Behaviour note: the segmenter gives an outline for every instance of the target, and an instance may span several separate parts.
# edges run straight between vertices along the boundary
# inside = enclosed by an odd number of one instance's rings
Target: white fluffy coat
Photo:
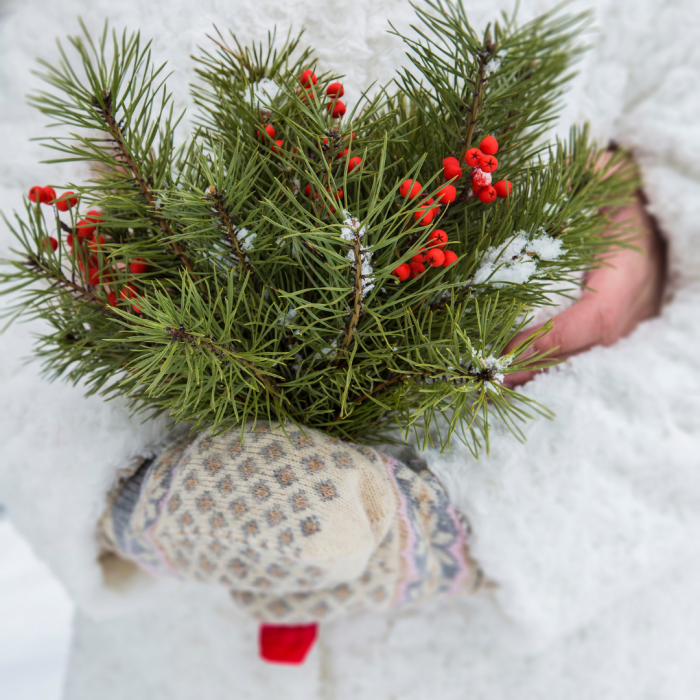
[[[46,381],[35,364],[26,364],[38,326],[16,326],[0,338],[0,496],[15,523],[66,586],[79,608],[66,695],[67,700],[242,698],[427,698],[598,700],[694,699],[699,685],[700,610],[695,599],[700,579],[700,368],[698,364],[700,286],[700,14],[696,0],[576,0],[572,8],[595,7],[600,31],[567,100],[561,133],[574,121],[591,120],[596,136],[632,146],[642,166],[651,207],[670,243],[670,296],[662,314],[613,347],[593,350],[529,384],[523,391],[556,411],[556,420],[530,423],[524,446],[505,434],[496,436],[491,456],[477,461],[457,445],[445,458],[431,452],[427,459],[475,527],[474,553],[490,576],[501,583],[492,600],[455,601],[392,617],[348,619],[322,628],[320,645],[302,669],[272,668],[256,660],[255,626],[239,616],[223,592],[144,579],[134,589],[105,585],[96,558],[95,522],[118,471],[168,437],[165,420],[142,423],[130,417],[122,403],[83,398],[81,388]],[[168,82],[179,106],[189,105],[187,83],[194,77],[190,55],[213,24],[234,28],[242,38],[262,38],[269,27],[305,26],[323,66],[345,73],[349,102],[374,80],[386,82],[404,59],[400,42],[386,33],[388,19],[406,31],[413,15],[409,4],[398,0],[155,1],[17,0],[6,5],[0,26],[0,140],[0,207],[5,211],[21,207],[21,196],[31,185],[77,181],[85,174],[79,167],[37,165],[46,154],[28,138],[43,134],[43,118],[24,104],[23,95],[38,82],[29,73],[35,56],[57,61],[53,37],[76,31],[78,12],[95,32],[107,15],[116,27],[140,28],[174,72]],[[464,0],[475,24],[479,27],[513,2]],[[521,16],[525,19],[554,4],[549,0],[524,0]],[[0,256],[12,244],[8,231],[0,229]]]

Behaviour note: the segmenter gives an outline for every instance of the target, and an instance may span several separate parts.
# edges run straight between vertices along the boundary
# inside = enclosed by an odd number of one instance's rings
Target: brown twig
[[[490,36],[487,35],[484,44],[484,50],[479,53],[478,63],[479,62],[476,88],[474,92],[470,111],[467,132],[464,141],[459,161],[462,162],[467,151],[469,150],[477,122],[479,112],[483,99],[483,93],[486,82],[485,70],[496,48],[492,41]]]
[[[86,300],[99,306],[104,310],[116,313],[116,309],[107,302],[92,292],[79,285],[53,270],[44,266],[39,258],[31,257],[27,261],[27,265],[39,270],[49,277],[53,279],[55,284],[59,284],[67,288],[86,299]]]
[[[352,247],[355,260],[355,284],[352,313],[346,328],[344,337],[338,352],[336,362],[343,360],[344,353],[352,341],[358,324],[362,309],[362,296],[363,286],[362,263],[362,252],[361,241],[359,233],[355,231],[355,241]]]
[[[213,185],[208,188],[209,194],[213,200],[218,214],[221,219],[231,243],[232,248],[234,251],[242,268],[246,272],[250,272],[250,268],[245,259],[245,255],[241,249],[236,234],[236,229],[226,208],[222,194],[218,192]]]
[[[151,209],[156,220],[166,238],[187,269],[196,280],[198,278],[194,274],[194,264],[185,251],[183,246],[178,242],[172,240],[173,232],[167,219],[159,212],[155,195],[149,183],[143,174],[124,141],[121,128],[112,111],[112,99],[110,93],[104,92],[102,98],[104,104],[99,106],[99,112],[106,126],[113,138],[115,146],[123,165],[129,169]]]

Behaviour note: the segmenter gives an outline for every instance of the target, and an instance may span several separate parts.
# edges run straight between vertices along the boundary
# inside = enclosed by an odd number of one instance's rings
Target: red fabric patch
[[[303,663],[317,638],[318,627],[317,623],[296,625],[283,625],[261,624],[259,634],[260,657],[264,660],[271,663],[281,663],[298,665]]]

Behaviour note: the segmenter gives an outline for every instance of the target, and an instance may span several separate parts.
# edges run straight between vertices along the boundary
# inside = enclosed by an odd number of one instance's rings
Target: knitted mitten
[[[261,621],[291,625],[329,619],[351,612],[386,610],[408,604],[418,604],[438,594],[451,594],[479,583],[480,573],[469,557],[465,531],[439,482],[426,472],[420,475],[391,457],[362,446],[332,438],[321,432],[288,427],[286,435],[280,427],[260,422],[255,429],[233,430],[213,438],[202,434],[173,442],[154,461],[147,463],[115,492],[101,523],[112,550],[154,573],[225,585],[244,608]]]

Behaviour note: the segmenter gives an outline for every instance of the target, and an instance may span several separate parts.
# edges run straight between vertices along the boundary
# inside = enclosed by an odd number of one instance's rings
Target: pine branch
[[[92,292],[77,284],[55,270],[43,265],[40,259],[31,255],[26,261],[26,265],[34,271],[39,271],[46,279],[51,280],[56,284],[70,290],[87,301],[97,306],[104,311],[111,313],[117,313],[116,309]]]
[[[223,224],[230,241],[233,250],[238,260],[240,267],[246,272],[250,272],[250,268],[245,259],[245,255],[241,249],[236,234],[236,228],[234,227],[222,196],[213,185],[209,185],[208,192],[214,202],[216,210]]]
[[[281,402],[285,403],[290,414],[295,415],[293,408],[278,385],[272,381],[269,376],[253,363],[240,356],[230,345],[217,344],[211,338],[204,340],[186,331],[182,323],[179,328],[169,327],[165,328],[166,333],[171,336],[172,342],[186,343],[195,348],[204,347],[219,359],[227,359],[237,362],[251,370],[265,390],[275,402]]]
[[[180,243],[172,240],[173,234],[170,224],[159,211],[157,204],[157,198],[149,183],[142,173],[139,165],[130,152],[124,140],[121,127],[114,115],[112,109],[112,95],[106,91],[102,94],[102,105],[99,101],[94,100],[95,105],[112,137],[119,155],[125,165],[131,172],[135,181],[138,185],[148,204],[156,221],[162,230],[164,235],[189,272],[197,279],[194,263],[188,256]]]
[[[499,356],[535,307],[553,303],[547,293],[550,282],[574,282],[575,275],[595,267],[612,245],[625,243],[623,234],[608,235],[611,211],[626,200],[636,182],[619,171],[596,172],[597,152],[585,130],[573,130],[568,141],[549,146],[540,138],[554,116],[574,58],[582,19],[550,13],[519,29],[509,17],[478,37],[459,3],[430,1],[416,10],[420,26],[406,41],[411,70],[400,75],[396,95],[381,86],[373,97],[365,95],[339,120],[328,114],[326,87],[341,77],[323,73],[308,51],[298,51],[298,39],[247,47],[215,37],[213,50],[196,59],[201,84],[192,88],[201,121],[186,148],[176,148],[172,102],[148,46],[137,35],[103,33],[96,43],[87,35],[70,40],[82,64],[75,71],[64,52],[60,64],[44,64],[43,78],[53,90],[33,96],[33,103],[70,133],[48,141],[64,160],[97,163],[91,182],[70,186],[81,202],[67,215],[30,202],[15,232],[23,250],[0,282],[23,297],[11,312],[45,319],[56,331],[41,338],[39,356],[49,370],[109,396],[125,395],[135,406],[164,410],[199,429],[221,430],[259,416],[321,428],[341,437],[369,439],[394,420],[403,432],[419,428],[445,448],[456,433],[475,451],[489,444],[489,420],[496,415],[520,438],[518,423],[541,409],[501,385],[502,375],[517,367],[525,345],[504,359]],[[513,182],[513,194],[488,206],[471,195],[468,171],[457,184],[458,198],[425,223],[421,211],[440,193],[444,156],[464,152],[485,134],[498,138],[499,175]],[[445,231],[458,260],[447,268],[430,268],[401,282],[391,272],[414,257],[436,227]],[[100,207],[99,232],[69,254],[63,232],[74,234],[84,208]],[[405,178],[422,182],[420,197],[399,196]],[[122,309],[106,308],[107,284],[120,290]],[[316,70],[318,86],[301,86],[300,72]],[[44,267],[28,269],[25,259],[37,258]],[[56,225],[59,247],[47,246]],[[362,160],[349,169],[350,156]]]

